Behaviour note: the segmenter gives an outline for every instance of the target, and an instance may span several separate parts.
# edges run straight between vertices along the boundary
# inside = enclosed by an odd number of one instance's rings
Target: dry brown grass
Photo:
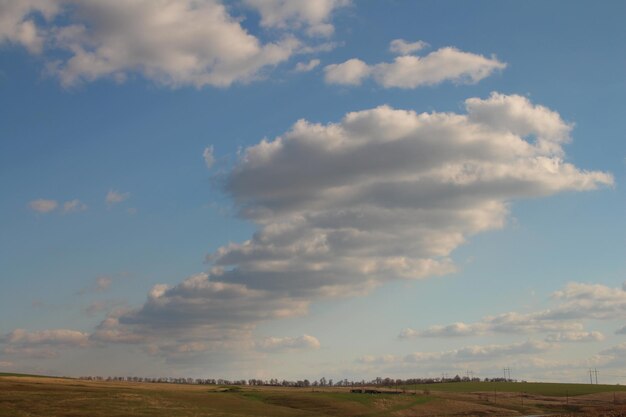
[[[114,417],[154,416],[183,417],[275,416],[279,417],[302,416],[339,416],[343,417],[376,416],[418,417],[427,416],[516,416],[538,414],[626,417],[626,398],[615,398],[620,404],[613,404],[613,393],[599,393],[568,398],[514,393],[499,393],[495,399],[487,393],[433,392],[429,395],[353,394],[344,388],[327,388],[314,392],[310,389],[271,387],[244,387],[232,390],[216,386],[113,382],[29,377],[0,377],[0,417],[63,417],[67,416]]]

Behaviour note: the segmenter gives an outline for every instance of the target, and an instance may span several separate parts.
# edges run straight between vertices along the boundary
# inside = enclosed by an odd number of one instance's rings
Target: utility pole
[[[592,372],[591,367],[589,370],[590,384],[593,384]]]
[[[597,386],[598,382],[598,372],[597,367],[595,370],[594,368],[595,376],[595,383]]]

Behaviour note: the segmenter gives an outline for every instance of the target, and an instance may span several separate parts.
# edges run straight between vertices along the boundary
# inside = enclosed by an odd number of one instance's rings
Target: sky
[[[102,0],[0,0],[0,372],[32,372],[59,375],[177,376],[215,378],[356,379],[460,376],[500,377],[508,367],[512,378],[541,381],[588,382],[590,368],[597,369],[600,383],[626,383],[626,117],[626,34],[624,1],[572,2],[273,0],[134,0],[121,3]]]

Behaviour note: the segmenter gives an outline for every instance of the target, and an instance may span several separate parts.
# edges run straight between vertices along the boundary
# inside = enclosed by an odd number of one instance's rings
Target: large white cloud
[[[497,71],[505,68],[506,64],[493,57],[489,58],[480,55],[462,51],[452,47],[445,47],[430,53],[423,57],[408,54],[412,51],[417,51],[426,45],[422,42],[408,43],[401,40],[393,40],[390,46],[391,51],[403,54],[395,58],[394,62],[369,65],[359,59],[353,58],[342,63],[325,66],[325,82],[332,84],[359,85],[365,78],[372,77],[380,85],[386,88],[393,87],[411,89],[427,85],[434,85],[446,81],[451,81],[457,83],[475,83]]]
[[[311,301],[325,297],[349,296],[363,293],[390,280],[423,278],[449,273],[455,269],[449,254],[471,235],[504,226],[511,200],[549,195],[563,191],[585,191],[613,183],[610,173],[584,171],[563,160],[562,142],[571,129],[556,113],[518,96],[506,96],[495,93],[486,99],[467,100],[468,114],[421,113],[384,107],[349,113],[339,123],[320,124],[298,121],[289,132],[271,141],[265,140],[246,149],[232,171],[224,178],[224,187],[244,216],[258,224],[258,230],[248,242],[227,244],[208,257],[212,272],[191,277],[177,286],[156,286],[142,307],[122,313],[100,329],[101,339],[128,341],[135,334],[153,341],[161,337],[172,341],[185,334],[185,342],[243,339],[252,345],[254,327],[261,321],[305,314]],[[501,316],[491,319],[490,326],[519,328],[528,317]],[[522,110],[525,115],[552,116],[528,129],[520,128],[519,118],[510,113]],[[556,325],[556,317],[551,332],[582,331],[581,327]],[[510,121],[510,126],[486,116],[490,109]],[[531,325],[548,326],[537,318]]]
[[[120,81],[137,74],[162,85],[174,87],[190,85],[195,87],[212,86],[226,87],[236,82],[246,82],[263,77],[265,71],[287,60],[295,53],[305,53],[316,50],[316,46],[304,45],[296,36],[299,30],[318,35],[330,35],[334,27],[329,23],[333,10],[348,3],[338,0],[245,2],[262,14],[262,26],[281,28],[272,41],[264,42],[244,28],[241,18],[231,15],[231,11],[219,0],[133,0],[121,2],[102,0],[3,0],[0,4],[0,43],[7,42],[22,45],[35,54],[44,52],[48,72],[57,76],[67,86],[103,78],[110,78]]]

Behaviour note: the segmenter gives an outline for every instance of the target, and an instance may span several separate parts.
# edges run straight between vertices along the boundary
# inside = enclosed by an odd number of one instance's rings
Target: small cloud
[[[78,295],[82,295],[90,293],[103,292],[109,289],[113,281],[109,276],[103,276],[98,276],[93,283],[85,287],[77,292]]]
[[[14,366],[14,363],[9,361],[0,361],[0,368],[9,368]]]
[[[79,212],[84,211],[88,208],[87,205],[82,202],[78,199],[74,199],[74,200],[67,201],[63,204],[63,208],[62,209],[63,213]]]
[[[615,331],[615,334],[622,335],[626,335],[626,325],[624,326],[619,329]]]
[[[419,51],[429,46],[429,44],[423,41],[418,41],[410,43],[402,39],[395,39],[390,42],[389,50],[393,53],[401,55],[406,55],[415,52]]]
[[[83,332],[67,329],[49,329],[31,332],[18,328],[7,334],[3,338],[5,343],[24,346],[33,346],[50,344],[51,345],[74,346],[83,346],[87,343],[89,334]]]
[[[56,209],[58,205],[58,202],[54,200],[44,199],[38,199],[32,201],[28,203],[29,208],[34,211],[40,213],[47,213],[52,211]]]
[[[91,316],[95,315],[100,312],[104,311],[107,307],[107,303],[103,301],[95,301],[91,303],[84,310],[85,314]]]
[[[214,151],[213,145],[206,147],[203,152],[203,157],[207,168],[211,168],[215,162]]]
[[[110,189],[105,198],[105,202],[110,206],[120,203],[126,200],[130,197],[130,193],[129,192],[121,193],[115,190]]]
[[[604,335],[601,332],[595,331],[588,332],[584,331],[579,332],[563,332],[555,334],[551,334],[546,337],[546,342],[582,342],[601,341],[605,339]]]
[[[356,85],[360,85],[363,79],[367,78],[371,73],[371,68],[366,63],[358,59],[354,58],[340,64],[333,64],[329,65],[324,68],[325,74],[325,79],[326,83],[333,84]]]
[[[364,355],[364,356],[357,358],[356,363],[377,365],[394,363],[401,359],[394,355],[382,355],[378,356],[368,355]]]
[[[132,208],[127,208],[127,210],[126,210],[128,214],[133,215],[137,214],[138,211],[137,208],[131,207]]]
[[[407,339],[416,337],[420,336],[420,332],[414,329],[410,328],[404,328],[400,333],[397,338],[403,339]]]
[[[262,350],[269,351],[295,350],[314,349],[320,349],[320,341],[315,337],[306,334],[298,337],[286,337],[282,338],[276,337],[269,337],[257,343],[257,347]]]
[[[393,62],[382,62],[370,65],[357,58],[350,59],[342,63],[325,66],[325,80],[327,84],[360,85],[367,77],[372,77],[377,84],[385,88],[397,88],[412,89],[424,86],[432,86],[448,81],[458,84],[474,84],[496,72],[505,69],[507,64],[500,61],[494,56],[490,57],[462,51],[452,47],[443,47],[423,57],[405,54],[396,57]],[[414,44],[396,43],[395,47],[398,51],[402,49],[406,50],[418,47]]]
[[[318,59],[313,59],[308,62],[309,63],[301,62],[297,63],[294,69],[295,72],[308,72],[319,66],[319,65],[321,61]]]
[[[99,291],[106,291],[110,287],[112,283],[112,279],[109,277],[105,276],[101,276],[97,278],[96,279],[96,290]]]

